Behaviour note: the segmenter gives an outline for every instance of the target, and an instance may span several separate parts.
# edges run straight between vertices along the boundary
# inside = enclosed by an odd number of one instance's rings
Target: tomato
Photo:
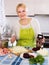
[[[3,51],[5,54],[9,53],[9,50],[6,48],[4,48]]]

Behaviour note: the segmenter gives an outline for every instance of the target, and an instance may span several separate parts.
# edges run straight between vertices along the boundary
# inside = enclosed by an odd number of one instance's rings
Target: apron
[[[28,28],[20,28],[20,39],[18,41],[17,45],[27,47],[34,47],[35,45],[35,41],[36,43],[35,39],[35,35],[34,31],[32,27]]]

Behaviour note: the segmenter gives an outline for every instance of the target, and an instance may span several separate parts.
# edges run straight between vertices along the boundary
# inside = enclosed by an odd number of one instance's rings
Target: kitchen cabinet
[[[8,15],[16,15],[16,5],[19,3],[25,3],[27,7],[27,14],[30,15],[34,15],[38,14],[49,15],[49,6],[48,8],[49,4],[49,0],[30,0],[32,1],[28,0],[30,1],[26,0],[4,0],[5,6],[5,14]]]

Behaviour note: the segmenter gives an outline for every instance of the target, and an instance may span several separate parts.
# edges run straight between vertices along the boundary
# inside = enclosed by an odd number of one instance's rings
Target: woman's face
[[[21,6],[21,7],[18,8],[17,13],[20,18],[21,19],[25,19],[26,17],[26,9],[25,8]]]

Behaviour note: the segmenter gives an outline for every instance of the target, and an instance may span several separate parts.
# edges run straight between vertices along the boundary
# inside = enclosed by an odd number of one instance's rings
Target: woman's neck
[[[25,25],[29,24],[30,22],[30,18],[24,18],[26,19],[21,19],[20,22],[20,24]]]

